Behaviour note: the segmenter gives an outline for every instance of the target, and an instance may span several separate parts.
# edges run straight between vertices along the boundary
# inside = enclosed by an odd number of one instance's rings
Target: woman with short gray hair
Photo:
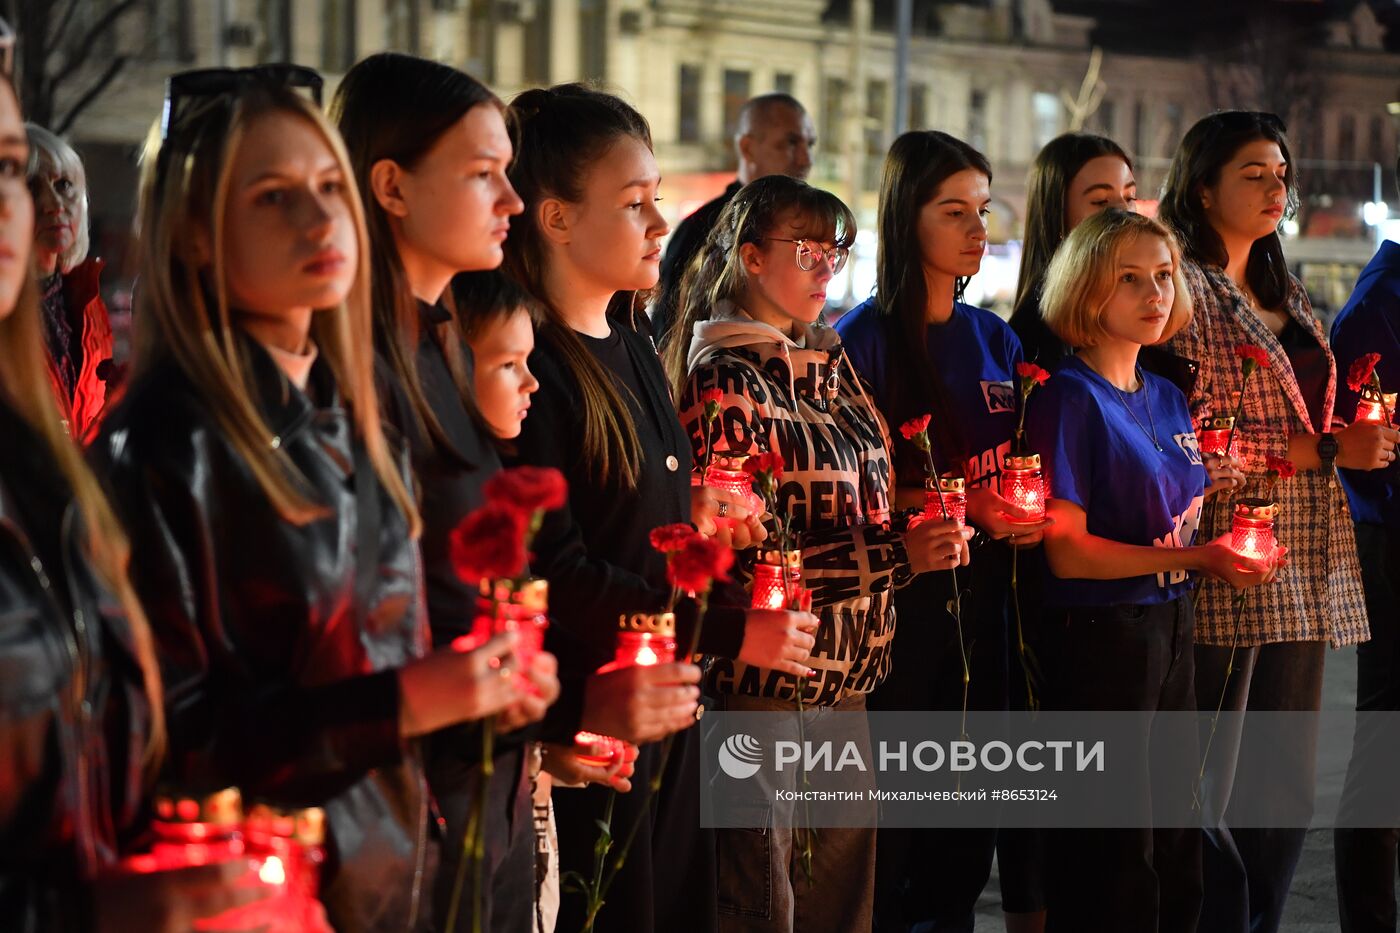
[[[107,309],[100,294],[99,280],[103,262],[89,256],[88,202],[85,170],[78,155],[68,143],[42,127],[27,123],[31,154],[26,174],[35,205],[35,261],[40,275],[44,329],[51,365],[52,380],[72,436],[81,439],[88,435],[105,407],[113,344]]]

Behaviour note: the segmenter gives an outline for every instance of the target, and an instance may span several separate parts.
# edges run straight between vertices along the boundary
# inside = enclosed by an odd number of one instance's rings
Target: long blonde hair
[[[313,314],[312,337],[333,371],[375,471],[417,535],[421,524],[413,500],[397,469],[382,430],[374,382],[368,241],[362,204],[353,184],[354,175],[340,136],[313,104],[288,89],[259,84],[238,94],[211,98],[177,125],[164,142],[153,127],[144,156],[139,212],[142,248],[136,315],[135,376],[165,357],[171,359],[192,382],[216,422],[284,520],[299,525],[327,516],[327,507],[312,500],[307,485],[286,453],[273,445],[273,433],[259,411],[237,330],[232,324],[223,254],[223,224],[234,157],[248,127],[259,117],[280,110],[306,119],[322,134],[347,182],[343,192],[352,214],[358,251],[357,275],[343,304]],[[207,230],[211,261],[203,262],[195,247],[201,227]]]
[[[38,284],[31,266],[23,284],[14,310],[0,319],[0,393],[21,418],[38,434],[69,488],[85,529],[84,547],[100,579],[115,593],[124,609],[135,646],[151,717],[151,727],[145,751],[146,774],[153,776],[165,748],[165,729],[161,683],[152,636],[144,613],[128,579],[129,541],[75,442],[69,437],[53,391],[43,335]],[[9,81],[0,79],[0,84],[13,94]]]

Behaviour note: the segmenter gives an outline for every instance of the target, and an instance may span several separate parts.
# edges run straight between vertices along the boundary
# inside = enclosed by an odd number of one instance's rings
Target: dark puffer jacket
[[[264,349],[246,338],[242,344],[271,443],[280,448],[330,515],[298,527],[281,519],[182,371],[171,360],[158,363],[134,382],[122,403],[110,413],[94,446],[133,544],[132,578],[149,614],[165,677],[170,739],[168,778],[193,791],[236,784],[249,797],[289,806],[323,805],[327,813],[328,858],[321,891],[331,922],[339,932],[422,930],[435,855],[427,835],[428,798],[416,744],[400,741],[397,668],[423,653],[427,640],[419,555],[400,512],[374,474],[324,359],[314,364],[305,394],[293,387]]]
[[[142,756],[149,734],[149,709],[132,634],[119,602],[93,572],[82,545],[83,529],[71,493],[40,438],[12,410],[0,403],[0,578],[0,926],[9,931],[76,931],[90,929],[92,905],[85,886],[95,875],[114,866],[123,836],[138,819],[142,796]]]

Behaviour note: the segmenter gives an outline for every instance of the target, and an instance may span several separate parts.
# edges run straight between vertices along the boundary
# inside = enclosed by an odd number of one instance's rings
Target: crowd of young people
[[[1228,809],[1239,731],[1214,740],[1230,766],[1207,787],[1209,826],[1096,831],[825,829],[807,864],[794,826],[702,829],[698,721],[704,710],[790,711],[799,696],[816,732],[868,711],[1026,708],[1009,600],[1014,566],[1022,567],[1021,627],[1043,660],[1036,685],[1048,710],[1188,711],[1208,707],[1318,711],[1324,648],[1366,641],[1371,627],[1345,494],[1390,501],[1399,433],[1337,407],[1339,364],[1282,252],[1277,227],[1296,205],[1297,175],[1282,124],[1268,113],[1215,112],[1191,127],[1173,159],[1157,220],[1133,213],[1133,162],[1111,139],[1074,133],[1047,144],[1033,168],[1021,284],[1011,323],[963,300],[985,252],[992,168],[983,153],[945,132],[912,131],[894,140],[881,177],[875,293],[830,328],[827,290],[856,240],[856,217],[836,196],[806,183],[811,123],[792,97],[767,94],[746,111],[739,147],[744,176],[687,236],[658,347],[648,312],[668,231],[648,120],[618,96],[578,83],[527,91],[508,103],[450,65],[384,52],[354,65],[322,111],[320,76],[292,65],[175,74],[143,156],[133,354],[116,362],[87,244],[83,166],[65,142],[24,122],[12,84],[0,85],[0,672],[0,912],[26,930],[184,930],[276,893],[277,883],[248,859],[136,872],[130,858],[150,844],[153,797],[237,787],[248,800],[325,811],[320,921],[340,931],[458,930],[966,930],[997,857],[1009,930],[1277,930],[1302,831],[1229,827]],[[523,659],[515,633],[470,643],[479,594],[453,560],[454,535],[505,464],[558,469],[568,500],[537,528],[529,564],[551,593],[546,648]],[[801,545],[811,608],[753,608],[737,585],[677,603],[650,531],[681,522],[743,554],[780,531]],[[1299,475],[1280,489],[1279,549],[1252,559],[1229,548],[1227,500],[1261,486],[1268,457],[1288,457]],[[690,481],[713,456],[783,456],[781,530],[749,500]],[[619,616],[670,609],[697,657],[607,671]],[[1023,415],[1027,442],[1045,458],[1050,500],[1043,519],[1009,499],[1001,478]],[[640,827],[600,909],[557,879],[593,874],[599,825]],[[1396,853],[1392,836],[1347,863],[1373,882],[1356,902],[1383,916]],[[966,483],[966,522],[924,515],[927,468]],[[1202,455],[1195,430],[1240,403],[1236,449]],[[1274,775],[1310,796],[1315,734]],[[1242,385],[1236,345],[1264,353],[1268,376]],[[1053,374],[1030,402],[1016,389],[1028,362]],[[928,414],[929,459],[898,426]],[[947,610],[961,569],[973,582],[959,622]],[[1231,593],[1257,588],[1238,632]],[[580,734],[619,740],[609,763]],[[475,872],[462,870],[475,832],[484,840]]]

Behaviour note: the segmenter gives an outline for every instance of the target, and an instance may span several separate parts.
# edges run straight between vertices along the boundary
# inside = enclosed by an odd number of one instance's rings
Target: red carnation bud
[[[1266,471],[1272,473],[1276,473],[1280,479],[1286,479],[1294,476],[1296,472],[1296,468],[1293,462],[1289,459],[1268,455],[1266,458]]]
[[[719,406],[724,397],[724,392],[717,388],[712,388],[703,391],[700,396],[700,400],[707,405],[712,403]]]
[[[766,452],[758,455],[749,457],[744,463],[743,470],[754,478],[764,474],[771,474],[774,480],[779,480],[783,477],[784,463],[781,453],[773,452]]]
[[[667,578],[672,585],[683,591],[698,593],[707,591],[715,580],[725,581],[729,579],[727,573],[735,560],[732,550],[705,536],[694,534],[678,549],[668,556]]]
[[[1360,392],[1364,386],[1370,382],[1373,376],[1375,368],[1382,357],[1379,353],[1372,352],[1364,355],[1353,362],[1349,370],[1347,385],[1354,392]]]
[[[514,508],[522,512],[526,517],[539,510],[551,510],[561,508],[567,502],[567,483],[560,471],[554,468],[521,466],[500,471],[487,481],[483,490],[488,502],[497,502]]]
[[[695,528],[688,524],[676,523],[657,527],[650,531],[649,540],[653,548],[659,552],[668,554],[677,551],[691,538],[698,534]]]
[[[1034,363],[1026,361],[1016,363],[1016,371],[1018,375],[1024,379],[1029,379],[1034,381],[1038,385],[1043,385],[1050,377],[1049,372],[1043,368]]]
[[[505,579],[519,577],[524,571],[527,559],[525,548],[527,514],[504,502],[489,502],[468,515],[449,536],[449,551],[454,568],[463,581],[473,585],[484,579]]]
[[[1251,361],[1261,368],[1269,368],[1270,364],[1266,351],[1257,346],[1249,344],[1240,344],[1235,347],[1235,353],[1245,362]]]
[[[900,428],[900,432],[907,440],[914,441],[918,435],[924,434],[928,429],[931,419],[931,415],[926,414],[905,422]]]

